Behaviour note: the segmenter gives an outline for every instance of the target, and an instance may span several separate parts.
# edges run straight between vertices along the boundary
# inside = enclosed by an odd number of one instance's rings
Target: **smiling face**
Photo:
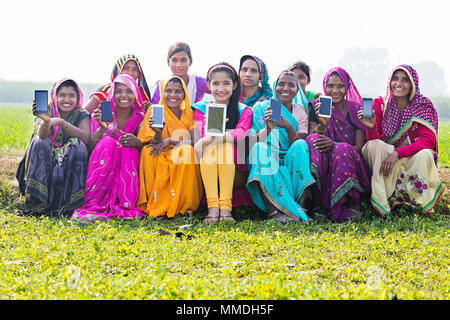
[[[140,74],[140,72],[137,64],[136,61],[132,60],[128,60],[122,68],[120,75],[121,74],[125,74],[129,75],[135,79],[136,80],[139,78]]]
[[[116,83],[115,88],[114,94],[114,98],[115,106],[119,108],[125,109],[129,108],[133,105],[135,101],[135,97],[132,91],[125,85],[120,83]]]
[[[343,102],[345,98],[345,94],[346,92],[344,84],[342,80],[337,73],[333,73],[328,80],[326,84],[325,94],[328,96],[332,97],[332,103],[336,105]]]
[[[165,89],[163,97],[166,104],[169,108],[180,108],[180,106],[185,97],[185,93],[181,84],[178,82],[170,81],[167,85]]]
[[[259,85],[260,75],[258,69],[257,63],[252,59],[246,59],[242,64],[242,65],[241,69],[239,73],[240,81],[243,85],[245,87],[254,87]]]
[[[285,106],[291,104],[298,91],[296,80],[294,79],[293,75],[286,74],[282,74],[279,78],[275,88],[275,92],[277,97]]]
[[[411,94],[412,85],[410,79],[405,71],[401,70],[396,70],[398,71],[395,71],[391,79],[390,86],[390,88],[395,99],[409,99],[410,94]]]
[[[78,102],[78,97],[74,87],[70,86],[62,86],[64,87],[60,87],[57,93],[57,105],[60,112],[67,113],[71,111],[77,106]]]
[[[208,87],[215,100],[215,103],[228,105],[234,89],[236,89],[237,83],[233,83],[232,79],[229,73],[225,71],[217,71],[210,74],[210,79],[208,83]]]
[[[296,75],[303,91],[305,92],[306,85],[309,84],[310,80],[306,73],[302,70],[299,68],[295,68],[297,69],[292,70]]]
[[[172,55],[168,61],[168,63],[170,67],[173,74],[174,75],[179,77],[182,78],[186,75],[187,75],[189,68],[189,66],[192,62],[189,58],[188,54],[184,51],[180,51]]]

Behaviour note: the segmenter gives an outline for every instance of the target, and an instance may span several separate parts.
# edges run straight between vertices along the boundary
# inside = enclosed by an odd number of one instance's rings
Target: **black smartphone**
[[[362,101],[362,117],[365,118],[372,118],[373,116],[373,99],[371,98],[363,98]]]
[[[320,106],[318,114],[319,117],[329,118],[331,117],[332,109],[332,98],[328,96],[320,96],[319,98]]]
[[[164,106],[162,105],[152,105],[152,117],[154,121],[153,125],[151,126],[159,128],[163,128],[164,124]]]
[[[282,105],[281,101],[271,98],[270,101],[270,108],[272,111],[272,115],[268,118],[271,120],[275,122],[280,123],[281,119],[281,109]]]
[[[109,101],[102,101],[100,106],[102,114],[101,120],[104,122],[112,122],[113,120],[112,109],[111,102]]]
[[[35,99],[36,105],[35,114],[48,114],[48,90],[35,90]]]

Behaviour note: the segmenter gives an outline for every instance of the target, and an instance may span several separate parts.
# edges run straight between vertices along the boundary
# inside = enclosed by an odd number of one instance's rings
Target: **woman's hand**
[[[376,123],[376,116],[374,112],[373,115],[371,118],[363,117],[362,114],[362,106],[361,108],[357,113],[358,118],[361,123],[366,127],[369,129],[373,129],[375,127]]]
[[[333,149],[336,143],[328,137],[323,135],[320,135],[318,139],[316,139],[313,143],[314,148],[319,150],[320,153],[329,151]]]
[[[269,132],[273,129],[276,124],[277,123],[272,120],[270,120],[270,118],[273,112],[270,108],[270,106],[268,106],[265,112],[265,126],[268,132]]]
[[[98,108],[94,110],[93,114],[92,114],[97,122],[99,124],[101,128],[106,129],[107,129],[107,123],[106,123],[101,120],[102,114],[100,107],[100,105]]]
[[[120,144],[125,147],[132,147],[139,148],[142,144],[140,140],[134,134],[125,132],[121,130],[120,129],[120,133],[123,135],[120,138]]]
[[[39,118],[45,122],[49,123],[51,118],[51,109],[49,104],[48,107],[48,114],[36,114],[36,104],[35,100],[33,100],[32,109],[33,115],[34,115]]]
[[[143,107],[146,112],[151,105],[152,105],[150,101],[144,101],[143,103]]]
[[[162,142],[158,144],[154,144],[150,143],[149,146],[153,148],[150,151],[150,155],[157,156],[159,156],[161,152],[165,151],[165,149],[166,149],[173,145],[172,140],[169,138],[167,138],[162,141]]]
[[[318,120],[321,127],[321,128],[325,130],[327,128],[328,122],[330,118],[323,117],[319,117],[319,111],[321,104],[320,102],[315,105],[315,113],[317,120]]]
[[[201,158],[206,147],[207,146],[212,143],[215,142],[215,136],[211,136],[207,135],[209,136],[205,136],[197,141],[194,146],[194,150],[196,155],[198,159],[202,159]]]
[[[382,163],[380,167],[380,171],[379,172],[381,176],[387,177],[390,175],[395,164],[399,159],[399,156],[397,151],[395,151],[389,155]]]

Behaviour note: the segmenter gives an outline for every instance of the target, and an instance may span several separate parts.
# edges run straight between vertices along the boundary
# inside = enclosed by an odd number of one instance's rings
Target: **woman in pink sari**
[[[145,216],[140,209],[135,208],[139,194],[139,152],[143,145],[136,136],[145,114],[141,95],[136,81],[128,75],[124,74],[116,77],[109,92],[108,99],[112,103],[113,121],[108,124],[101,121],[101,111],[98,107],[94,112],[91,121],[91,139],[89,146],[92,151],[89,161],[85,189],[85,205],[75,211],[70,220],[89,221],[126,218],[131,219]]]

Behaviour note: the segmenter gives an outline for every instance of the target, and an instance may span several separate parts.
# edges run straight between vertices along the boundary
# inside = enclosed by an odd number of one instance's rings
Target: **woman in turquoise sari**
[[[253,202],[271,218],[283,223],[301,221],[308,224],[312,221],[305,213],[301,206],[305,189],[315,182],[309,169],[310,163],[309,149],[307,144],[302,138],[307,130],[307,124],[304,120],[307,115],[303,107],[299,104],[294,104],[293,100],[300,88],[295,74],[287,70],[282,72],[275,83],[275,98],[282,102],[282,115],[280,123],[275,123],[268,119],[272,113],[269,100],[254,105],[253,112],[252,127],[249,134],[259,142],[255,143],[251,149],[249,159],[249,177],[247,183],[247,187],[252,197]]]

